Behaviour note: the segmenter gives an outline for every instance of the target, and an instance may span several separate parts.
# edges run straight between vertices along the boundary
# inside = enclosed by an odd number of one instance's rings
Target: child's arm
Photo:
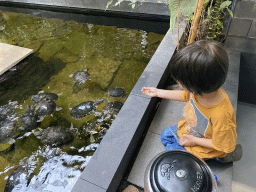
[[[211,145],[212,139],[203,138],[195,137],[192,135],[187,134],[183,134],[180,140],[180,145],[183,146],[195,146],[197,145],[209,148],[213,148],[212,143]]]
[[[154,87],[143,87],[141,91],[144,94],[150,97],[158,97],[162,98],[167,99],[178,101],[184,102],[184,99],[183,101],[181,94],[182,96],[182,90],[168,90],[158,89]]]

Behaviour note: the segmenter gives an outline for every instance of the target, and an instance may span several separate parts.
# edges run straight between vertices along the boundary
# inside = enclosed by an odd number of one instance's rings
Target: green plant
[[[137,0],[128,0],[132,3],[128,4],[131,5],[133,9],[134,9],[136,1]],[[112,6],[117,6],[118,5],[125,0],[119,0]],[[109,6],[110,5],[113,3],[113,0],[109,0],[111,1],[108,1],[106,8],[106,10]],[[140,0],[143,1],[145,0]]]
[[[220,33],[223,28],[223,20],[225,13],[226,9],[233,18],[233,12],[228,8],[232,1],[226,0],[228,1],[222,0],[216,0],[214,8],[212,9],[213,0],[173,0],[169,0],[170,20],[170,30],[173,34],[173,29],[175,24],[175,20],[177,19],[178,31],[178,43],[179,41],[179,12],[181,12],[185,18],[184,20],[188,20],[192,21],[192,25],[189,32],[188,44],[194,42],[196,36],[198,25],[201,20],[201,23],[210,22],[209,31],[208,29],[207,39],[212,40],[219,40]],[[200,19],[205,15],[201,16],[202,10],[206,8],[210,1],[211,1],[211,5],[208,9],[207,16],[205,20]],[[135,6],[136,0],[129,0],[133,9]],[[112,6],[116,6],[125,0],[117,0],[117,2]],[[106,9],[114,2],[111,0],[107,4]],[[179,43],[178,46],[179,48]]]
[[[223,21],[225,13],[224,11],[227,10],[233,19],[233,14],[231,10],[227,8],[229,7],[229,5],[233,2],[229,1],[217,0],[216,0],[215,5],[216,6],[212,9],[209,9],[208,12],[208,17],[206,20],[210,21],[209,31],[208,32],[207,39],[210,40],[215,40],[219,41],[219,36],[221,31],[224,27],[223,25]]]

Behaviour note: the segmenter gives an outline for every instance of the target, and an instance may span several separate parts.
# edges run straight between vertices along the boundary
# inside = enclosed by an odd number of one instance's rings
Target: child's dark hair
[[[188,91],[197,95],[201,95],[204,93],[210,93],[218,90],[224,83],[227,76],[228,69],[229,65],[227,53],[221,43],[214,41],[203,40],[199,40],[185,47],[176,53],[172,58],[170,62],[170,72],[172,77],[175,81],[179,81]]]

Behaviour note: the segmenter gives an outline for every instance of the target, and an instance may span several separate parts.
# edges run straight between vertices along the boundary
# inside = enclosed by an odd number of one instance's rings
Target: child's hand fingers
[[[141,92],[148,96],[152,96],[150,97],[155,96],[156,92],[155,94],[156,90],[156,88],[152,87],[142,87]]]

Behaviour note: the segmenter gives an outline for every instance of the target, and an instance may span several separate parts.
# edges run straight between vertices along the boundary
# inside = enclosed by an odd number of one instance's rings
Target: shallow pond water
[[[102,138],[109,128],[116,115],[109,117],[104,116],[104,108],[108,103],[117,101],[123,104],[164,36],[155,33],[111,26],[102,26],[86,23],[81,23],[52,18],[43,18],[17,13],[1,12],[0,23],[0,42],[11,44],[33,49],[35,52],[0,77],[0,108],[7,105],[12,105],[16,112],[9,119],[18,122],[17,129],[12,137],[15,141],[0,141],[0,191],[4,191],[7,180],[13,180],[7,187],[6,191],[70,191],[96,149],[100,144]],[[31,97],[40,93],[54,93],[59,96],[54,102],[57,108],[49,115],[36,117],[37,122],[33,130],[22,130],[21,116],[25,113],[27,105],[32,106],[35,102]],[[74,137],[71,141],[59,146],[49,146],[44,144],[37,134],[52,126],[60,126],[72,132]],[[71,109],[83,102],[91,101],[95,102],[100,101],[94,106],[95,110],[80,119],[76,119],[70,115]],[[89,77],[86,82],[75,82],[72,76],[78,71],[87,70]],[[108,91],[113,88],[123,88],[126,94],[121,97],[112,97],[108,95]],[[16,174],[9,175],[16,169]],[[0,123],[7,119],[0,119]]]

